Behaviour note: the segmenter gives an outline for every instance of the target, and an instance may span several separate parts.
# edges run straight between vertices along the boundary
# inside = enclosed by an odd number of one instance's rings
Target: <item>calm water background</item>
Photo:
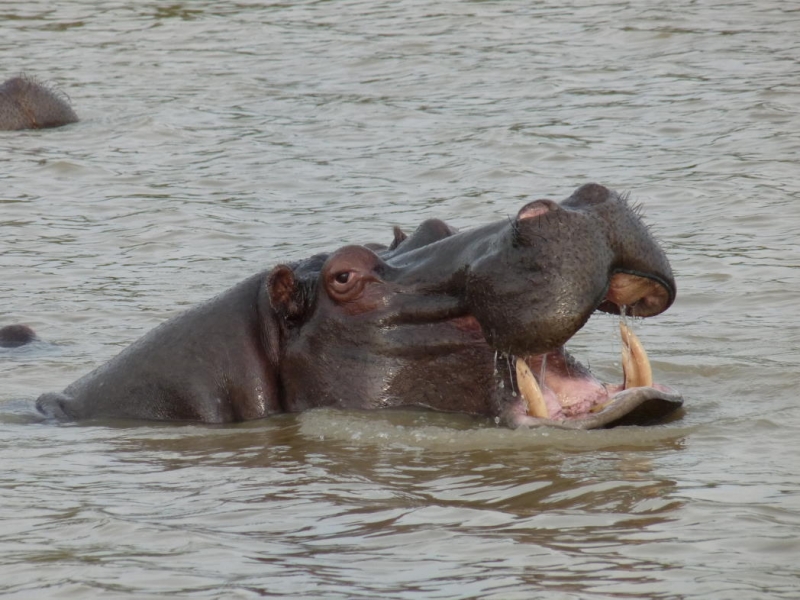
[[[0,4],[2,78],[23,71],[52,82],[69,94],[83,122],[60,130],[0,134],[0,323],[30,323],[48,343],[0,354],[0,595],[11,598],[307,597],[312,598],[800,598],[800,400],[798,394],[800,266],[800,7],[790,1],[737,2],[431,2],[418,0],[262,3],[27,0]],[[412,230],[423,218],[442,217],[463,228],[503,218],[537,196],[561,199],[588,180],[633,193],[668,252],[678,277],[679,299],[667,314],[637,325],[660,381],[682,389],[688,409],[683,420],[660,427],[581,433],[509,431],[468,419],[431,414],[316,412],[227,427],[59,425],[31,422],[30,403],[40,392],[60,389],[162,321],[265,267],[350,242],[389,241],[392,224]],[[616,320],[596,316],[570,347],[605,378],[618,379]]]

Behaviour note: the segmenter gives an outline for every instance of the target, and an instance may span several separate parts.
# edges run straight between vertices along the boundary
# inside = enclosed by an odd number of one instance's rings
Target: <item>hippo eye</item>
[[[335,271],[331,272],[328,279],[328,291],[339,301],[347,301],[356,298],[362,291],[366,282],[365,278],[360,276],[360,274],[357,270],[349,269],[350,270]]]
[[[352,303],[361,298],[367,284],[380,280],[376,270],[380,266],[381,260],[372,250],[363,246],[345,246],[329,257],[323,267],[321,275],[325,291],[334,302],[341,304]]]

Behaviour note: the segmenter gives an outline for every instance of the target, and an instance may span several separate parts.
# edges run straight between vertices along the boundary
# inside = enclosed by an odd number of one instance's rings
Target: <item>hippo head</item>
[[[548,425],[569,428],[592,428],[627,422],[636,423],[663,417],[682,405],[681,397],[668,388],[654,384],[644,349],[629,329],[622,324],[624,383],[617,385],[601,383],[563,348],[595,310],[641,317],[655,316],[668,308],[675,298],[675,283],[665,255],[625,198],[597,184],[581,186],[565,201],[536,200],[522,207],[515,217],[461,233],[438,220],[425,221],[410,237],[396,229],[392,246],[348,246],[294,265],[279,265],[269,274],[268,298],[278,326],[278,374],[285,411],[297,411],[319,406],[362,408],[414,406],[494,417],[509,425]]]

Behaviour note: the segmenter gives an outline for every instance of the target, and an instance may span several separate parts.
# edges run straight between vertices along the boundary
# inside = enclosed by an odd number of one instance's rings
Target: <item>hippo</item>
[[[361,409],[415,407],[476,415],[510,427],[554,427],[581,429],[659,422],[678,410],[684,401],[674,389],[655,383],[645,349],[621,317],[624,382],[616,384],[603,383],[566,351],[565,344],[596,311],[646,318],[660,314],[674,302],[676,287],[668,260],[627,198],[598,184],[586,184],[561,203],[541,198],[524,205],[514,217],[460,232],[441,220],[426,220],[409,236],[396,227],[391,245],[347,245],[334,251],[260,272],[210,300],[166,321],[104,364],[57,393],[46,393],[37,400],[38,411],[56,419],[77,420],[102,418],[227,423],[322,407]]]
[[[21,324],[3,326],[0,330],[0,347],[5,348],[16,348],[33,342],[38,339],[34,331],[29,326]]]
[[[0,130],[12,130],[35,129],[58,127],[79,121],[78,117],[72,108],[66,96],[26,76],[18,76],[7,80],[0,86]]]

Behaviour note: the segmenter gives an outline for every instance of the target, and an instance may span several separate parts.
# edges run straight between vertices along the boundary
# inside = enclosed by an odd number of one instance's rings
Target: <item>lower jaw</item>
[[[519,394],[509,415],[512,426],[542,427],[547,426],[569,429],[591,429],[625,423],[646,424],[663,419],[681,407],[683,402],[679,394],[670,388],[653,383],[649,361],[641,343],[626,325],[621,324],[622,347],[623,383],[614,385],[600,382],[586,369],[574,360],[562,349],[547,355],[516,358],[516,381]]]
[[[520,400],[514,403],[506,415],[507,424],[514,428],[521,427],[532,428],[549,427],[573,430],[584,430],[606,428],[624,425],[651,425],[663,423],[672,418],[680,415],[683,400],[679,393],[665,386],[630,388],[617,393],[599,410],[582,414],[577,416],[560,418],[538,417],[529,415],[524,401]]]

